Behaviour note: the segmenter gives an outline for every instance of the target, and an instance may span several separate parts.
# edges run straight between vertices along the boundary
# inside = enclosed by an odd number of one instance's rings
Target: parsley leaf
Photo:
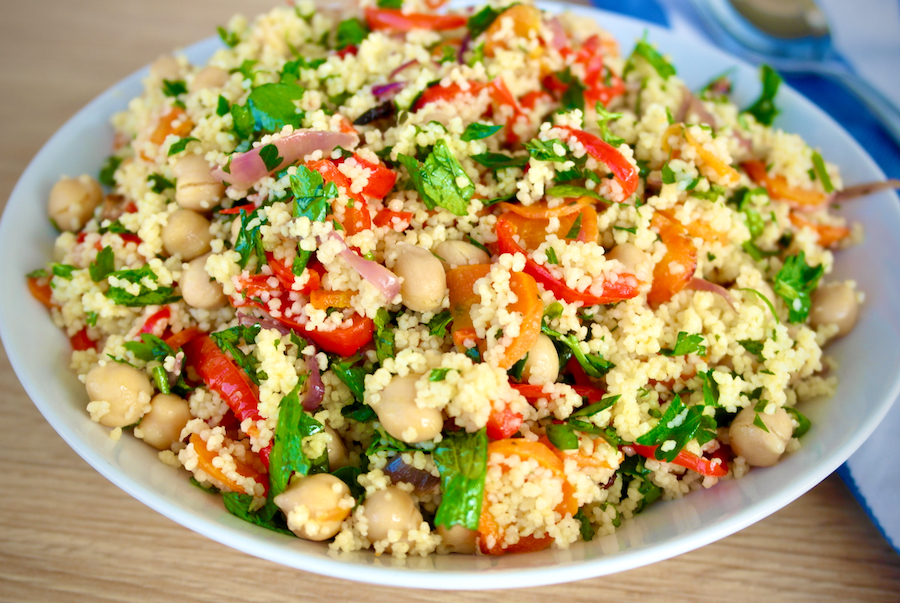
[[[612,134],[609,130],[609,123],[622,117],[623,113],[614,113],[607,111],[603,104],[598,101],[596,105],[597,122],[600,130],[601,138],[607,143],[617,147],[625,142],[623,139]]]
[[[368,27],[359,19],[354,17],[343,21],[338,24],[336,36],[336,48],[340,50],[348,46],[354,45],[358,45],[369,35],[370,31]]]
[[[475,122],[468,125],[460,138],[465,142],[487,138],[503,128],[503,125],[490,125]]]
[[[178,140],[171,145],[167,153],[167,156],[171,156],[179,153],[184,151],[189,143],[193,141],[198,141],[199,139],[192,137],[186,137]]]
[[[135,341],[127,341],[122,345],[126,350],[132,352],[136,358],[148,362],[155,360],[161,362],[168,356],[174,356],[175,352],[165,341],[158,337],[149,333],[140,334],[141,342]]]
[[[267,144],[261,148],[259,156],[263,161],[266,167],[267,171],[271,172],[278,168],[284,160],[279,154],[278,148],[273,144]]]
[[[373,421],[377,416],[374,410],[369,405],[357,401],[354,402],[341,408],[341,414],[345,417],[356,421],[365,423]]]
[[[150,305],[163,305],[180,300],[182,296],[174,295],[174,287],[159,287],[151,290],[143,284],[138,294],[133,294],[120,287],[110,287],[105,296],[116,304],[131,307],[136,307]],[[145,265],[138,269],[129,269],[112,272],[107,276],[125,280],[131,283],[138,283],[145,278],[155,282],[158,278],[149,265]]]
[[[252,495],[234,492],[223,492],[223,502],[226,510],[233,515],[248,522],[273,531],[288,535],[294,535],[287,527],[284,518],[270,496],[265,505],[257,510],[250,510],[254,500]]]
[[[449,528],[458,524],[470,529],[477,529],[482,507],[488,456],[488,440],[485,428],[473,433],[462,431],[448,433],[436,447],[433,453],[433,459],[440,473],[443,496],[434,521],[435,525]]]
[[[561,108],[564,110],[572,110],[577,109],[584,112],[585,106],[584,94],[586,90],[585,86],[578,77],[571,74],[571,68],[567,66],[566,70],[556,73],[556,78],[561,82],[567,86],[560,99]]]
[[[165,96],[172,97],[176,97],[187,92],[186,83],[182,80],[178,80],[172,81],[163,79],[162,89]]]
[[[210,336],[223,353],[230,354],[236,364],[245,371],[251,380],[257,385],[267,378],[266,374],[259,369],[260,362],[253,354],[245,354],[238,346],[242,340],[249,345],[253,344],[262,327],[258,324],[253,326],[246,326],[240,325],[221,331],[209,334]]]
[[[810,420],[796,409],[789,407],[784,407],[784,410],[790,414],[798,423],[798,425],[793,432],[792,437],[799,438],[808,432],[811,426]]]
[[[114,252],[110,246],[105,246],[97,255],[95,261],[90,264],[89,269],[89,274],[93,282],[100,282],[114,272]]]
[[[62,278],[66,280],[72,280],[72,272],[77,269],[75,266],[71,265],[57,263],[53,263],[51,266],[51,271],[52,275]]]
[[[356,401],[362,403],[364,402],[365,384],[364,382],[366,373],[365,369],[360,366],[353,366],[359,361],[359,356],[355,356],[338,362],[331,361],[331,370],[348,388]]]
[[[379,362],[384,362],[386,359],[395,357],[395,336],[393,328],[390,324],[390,315],[385,308],[379,308],[376,315],[374,322],[376,328],[375,339],[377,357]]]
[[[254,131],[271,133],[278,132],[286,125],[292,125],[295,129],[300,127],[304,115],[303,111],[299,110],[295,102],[301,99],[305,91],[302,87],[293,84],[269,83],[256,87],[248,96],[246,105],[254,121]]]
[[[151,191],[157,194],[160,194],[167,189],[175,187],[174,183],[157,173],[148,175],[147,180],[151,185]]]
[[[703,344],[705,338],[699,334],[689,334],[685,332],[679,332],[677,336],[677,341],[674,349],[669,349],[665,348],[660,350],[660,354],[671,357],[686,355],[693,353],[703,356],[706,352],[706,348]]]
[[[763,355],[764,342],[751,340],[739,340],[738,343],[748,352],[756,356],[759,363],[766,361]]]
[[[447,327],[453,318],[449,310],[444,310],[437,314],[428,322],[429,334],[434,337],[438,337],[442,338],[446,336]]]
[[[782,79],[778,73],[768,65],[763,64],[760,69],[760,75],[763,88],[759,98],[749,107],[743,112],[753,115],[760,124],[770,126],[779,112],[774,103]]]
[[[667,79],[672,76],[676,75],[676,69],[666,60],[646,39],[642,39],[637,44],[634,49],[625,66],[624,73],[627,74],[633,67],[634,59],[639,56],[649,63],[663,79]]]
[[[266,262],[265,251],[263,247],[260,231],[261,226],[265,223],[265,219],[260,219],[258,215],[258,210],[249,213],[242,208],[239,213],[239,217],[241,225],[235,243],[234,250],[240,254],[240,259],[237,263],[242,269],[246,267],[252,255],[257,256],[257,272]],[[255,223],[253,227],[249,228],[251,222]]]
[[[707,371],[698,373],[703,382],[702,388],[704,400],[704,405],[708,406],[719,407],[719,388],[717,383],[712,376],[714,371],[711,369]]]
[[[780,296],[789,308],[789,322],[794,323],[802,322],[807,318],[811,308],[811,294],[816,289],[819,279],[824,275],[824,267],[820,265],[812,267],[806,263],[804,251],[800,251],[798,255],[793,255],[786,258],[783,266],[776,276],[774,282],[774,292]]]
[[[99,173],[98,179],[101,184],[108,187],[114,187],[115,185],[114,174],[122,162],[122,158],[112,155],[111,154],[106,160]]]
[[[327,452],[323,453],[324,459],[309,459],[303,450],[302,443],[304,438],[324,431],[324,426],[303,410],[299,394],[306,381],[302,378],[295,388],[281,400],[273,445],[270,456],[270,499],[283,492],[289,484],[292,476],[295,472],[303,476],[313,473],[327,472]]]
[[[294,217],[306,217],[313,221],[323,222],[330,210],[329,200],[338,197],[338,191],[336,185],[331,182],[326,184],[321,174],[304,166],[299,166],[295,174],[290,176],[291,189],[295,197],[293,212]],[[313,252],[301,248],[298,243],[298,254],[294,260],[291,271],[297,276],[301,276]]]
[[[475,188],[471,180],[450,150],[445,139],[441,138],[435,143],[433,151],[428,155],[423,166],[413,157],[402,154],[397,158],[408,169],[413,184],[426,206],[430,209],[439,206],[458,216],[465,216],[468,212],[468,204],[474,194]]]
[[[224,28],[220,26],[216,28],[220,38],[228,47],[232,48],[236,46],[240,41],[240,39],[236,32],[231,32],[224,29]]]
[[[645,467],[645,459],[636,454],[635,456],[625,458],[620,466],[619,472],[623,478],[622,491],[627,493],[630,483],[637,480],[638,484],[638,491],[643,495],[633,513],[638,513],[660,498],[662,494],[661,488],[650,481],[650,477],[651,471]]]
[[[555,339],[569,348],[576,359],[589,376],[595,378],[601,378],[610,370],[616,366],[614,364],[602,358],[599,354],[585,353],[582,349],[578,340],[572,334],[564,335],[550,328],[546,323],[546,313],[544,323],[541,328],[542,332]]]
[[[705,443],[716,437],[715,431],[716,425],[714,418],[703,414],[704,405],[686,407],[678,394],[670,403],[654,428],[636,440],[639,445],[657,446],[654,452],[655,459],[671,463],[688,442],[696,438],[699,444]],[[671,441],[675,444],[668,450],[663,450],[663,443]]]

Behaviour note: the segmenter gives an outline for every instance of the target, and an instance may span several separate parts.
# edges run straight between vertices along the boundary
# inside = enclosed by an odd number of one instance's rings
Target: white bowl
[[[112,146],[111,114],[124,109],[129,99],[140,94],[145,68],[99,96],[56,133],[30,164],[13,191],[0,224],[0,281],[5,285],[0,301],[0,330],[9,358],[26,391],[51,425],[79,455],[119,487],[157,511],[198,533],[250,554],[307,571],[376,584],[439,589],[481,589],[543,585],[605,575],[666,559],[723,538],[777,511],[819,483],[851,455],[877,425],[900,390],[900,294],[900,272],[895,267],[900,254],[900,213],[895,193],[885,192],[846,204],[841,213],[866,225],[866,243],[840,253],[833,278],[855,278],[867,297],[855,332],[827,349],[839,362],[839,390],[834,398],[807,404],[801,408],[814,424],[802,441],[804,447],[773,468],[755,470],[741,480],[729,481],[679,500],[655,504],[611,535],[562,550],[499,557],[437,556],[400,561],[366,552],[340,556],[331,555],[324,545],[283,536],[244,522],[226,513],[219,499],[189,484],[186,473],[159,463],[155,450],[126,434],[118,443],[108,438],[108,429],[88,420],[85,391],[68,367],[69,343],[27,291],[24,275],[49,261],[55,234],[45,214],[49,190],[61,175],[96,174]],[[619,39],[625,52],[645,31],[662,52],[671,55],[680,76],[693,90],[732,67],[737,102],[747,106],[759,92],[757,70],[714,48],[642,22],[585,7],[571,6],[573,12],[599,21]],[[829,160],[840,165],[847,184],[883,179],[884,175],[862,148],[825,113],[788,87],[781,88],[777,104],[783,110],[775,125],[800,133]],[[193,63],[203,62],[218,46],[218,39],[208,39],[185,51]],[[544,5],[556,11],[561,5]]]

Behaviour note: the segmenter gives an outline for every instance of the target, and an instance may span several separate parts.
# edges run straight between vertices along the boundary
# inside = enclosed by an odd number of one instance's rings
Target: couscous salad
[[[51,190],[47,213],[59,232],[52,264],[27,276],[31,289],[72,341],[72,368],[86,386],[85,417],[109,428],[111,438],[141,438],[196,485],[221,498],[228,511],[259,526],[327,544],[335,552],[369,549],[398,556],[456,552],[495,555],[559,548],[607,534],[657,500],[675,498],[772,464],[798,447],[810,423],[796,407],[805,400],[832,394],[837,381],[822,347],[853,328],[863,295],[852,281],[828,281],[835,255],[862,237],[862,229],[834,214],[834,202],[865,190],[843,190],[839,169],[798,136],[774,127],[780,77],[763,66],[760,98],[740,106],[731,101],[728,74],[690,91],[665,56],[645,37],[625,56],[600,22],[543,12],[526,2],[447,11],[431,0],[363,0],[351,15],[320,10],[307,0],[275,8],[252,23],[238,16],[218,31],[224,44],[205,65],[192,65],[182,56],[162,56],[149,69],[144,93],[113,119],[115,143],[101,173],[62,178]]]

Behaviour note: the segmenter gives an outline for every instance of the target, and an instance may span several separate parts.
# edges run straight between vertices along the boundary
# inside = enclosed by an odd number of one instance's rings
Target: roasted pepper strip
[[[584,146],[589,155],[598,161],[603,162],[613,174],[620,185],[626,198],[631,196],[636,190],[639,182],[639,171],[613,146],[596,136],[592,134],[566,126],[560,126],[560,128],[567,131]]]
[[[660,237],[667,249],[666,253],[654,268],[652,286],[647,299],[649,304],[654,307],[671,300],[673,296],[684,288],[693,277],[697,264],[697,250],[694,244],[686,234],[683,226],[677,221],[657,211],[651,221],[651,225],[657,229]]]

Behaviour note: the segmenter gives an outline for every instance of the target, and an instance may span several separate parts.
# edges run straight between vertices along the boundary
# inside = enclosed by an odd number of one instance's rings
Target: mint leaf
[[[433,458],[441,477],[441,489],[443,496],[434,521],[436,526],[451,527],[458,524],[473,530],[478,528],[482,507],[488,456],[487,452],[488,440],[485,428],[473,433],[462,431],[448,433],[436,447],[433,453]]]
[[[542,161],[566,161],[568,149],[559,139],[555,139],[547,141],[543,141],[535,138],[528,142],[524,145],[534,159]],[[564,150],[562,155],[558,154],[554,147],[560,144]]]
[[[428,322],[429,334],[432,336],[442,338],[446,336],[446,331],[447,327],[452,320],[452,316],[449,310],[444,310],[437,314]]]
[[[593,198],[608,204],[611,202],[594,191],[578,186],[566,184],[562,184],[547,189],[546,195],[564,198],[579,198],[585,196]]]
[[[486,152],[485,153],[469,156],[475,161],[483,166],[493,170],[508,168],[517,168],[524,167],[529,161],[529,156],[520,156],[514,157],[501,153]]]
[[[149,362],[155,360],[161,362],[168,356],[174,356],[175,352],[165,341],[158,337],[149,333],[140,334],[141,342],[133,341],[127,341],[122,345],[126,350],[132,352],[136,358]]]
[[[292,536],[295,535],[287,528],[286,523],[277,506],[272,501],[271,495],[263,507],[255,511],[250,510],[255,497],[250,495],[234,492],[223,492],[223,502],[226,510],[233,515],[248,522],[273,531]]]

